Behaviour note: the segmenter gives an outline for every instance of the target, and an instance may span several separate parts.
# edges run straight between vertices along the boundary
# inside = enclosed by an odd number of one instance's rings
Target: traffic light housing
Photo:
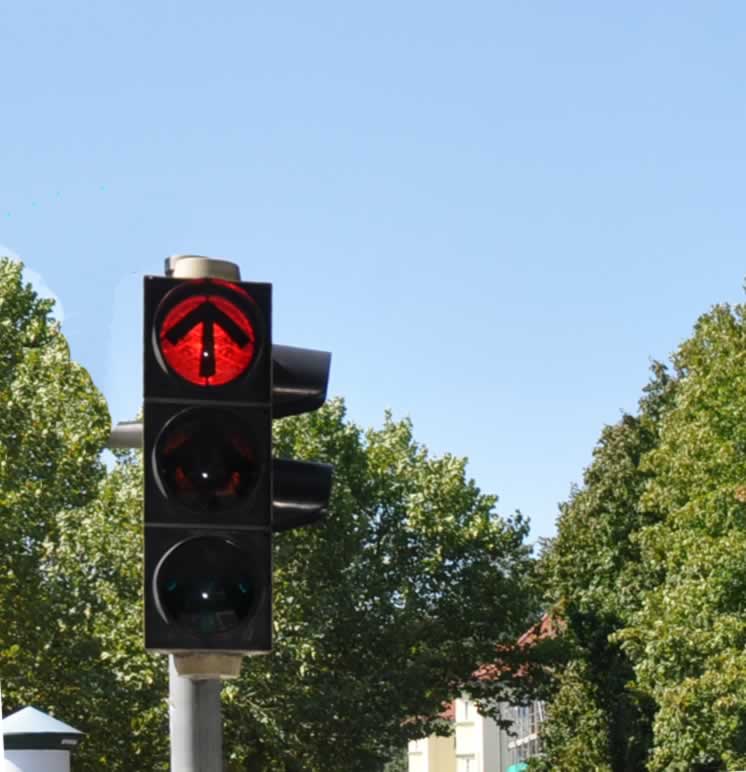
[[[145,645],[148,650],[171,652],[217,651],[225,653],[262,652],[271,650],[272,453],[271,426],[272,360],[270,284],[228,282],[215,279],[180,279],[145,277],[144,406]]]
[[[187,279],[145,277],[144,306],[144,415],[143,426],[145,558],[145,647],[149,650],[178,654],[195,653],[241,654],[270,652],[272,641],[272,540],[275,533],[319,522],[326,515],[331,489],[332,468],[327,464],[272,458],[272,419],[316,410],[325,402],[330,363],[329,353],[272,344],[271,285],[209,278]]]

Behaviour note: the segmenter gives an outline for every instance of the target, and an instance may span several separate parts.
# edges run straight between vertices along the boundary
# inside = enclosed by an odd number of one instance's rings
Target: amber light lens
[[[164,429],[155,447],[154,462],[158,478],[166,494],[189,509],[199,512],[218,512],[237,507],[251,495],[259,478],[261,465],[257,460],[250,431],[233,412],[220,409],[197,408],[185,411],[174,418]]]
[[[162,561],[155,576],[155,590],[162,612],[169,622],[199,633],[218,633],[230,631],[249,617],[258,599],[259,593],[252,569],[251,556],[228,539],[208,536],[192,538],[174,547]]]

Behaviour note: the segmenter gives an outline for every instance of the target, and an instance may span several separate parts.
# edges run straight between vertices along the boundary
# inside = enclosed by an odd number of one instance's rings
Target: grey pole
[[[126,422],[120,422],[113,428],[108,442],[107,447],[111,449],[127,449],[142,448],[143,426],[142,422],[134,421],[128,421]]]
[[[194,680],[177,674],[173,656],[169,655],[169,705],[171,760],[171,772],[223,772],[221,697],[222,681],[218,679]]]

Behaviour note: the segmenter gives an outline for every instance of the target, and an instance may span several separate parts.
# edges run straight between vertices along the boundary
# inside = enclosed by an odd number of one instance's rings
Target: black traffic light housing
[[[272,450],[271,429],[272,358],[270,284],[226,282],[214,279],[177,279],[145,277],[144,398],[145,646],[150,650],[179,653],[188,651],[265,652],[271,649]]]
[[[148,650],[175,653],[265,653],[272,649],[272,533],[315,523],[325,517],[331,490],[331,466],[324,464],[272,458],[272,419],[315,410],[325,402],[330,362],[329,353],[272,344],[271,284],[181,278],[145,277],[144,312],[144,398],[145,646]]]

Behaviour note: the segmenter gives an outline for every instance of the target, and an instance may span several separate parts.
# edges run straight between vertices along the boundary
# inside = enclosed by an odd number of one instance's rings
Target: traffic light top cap
[[[229,261],[194,255],[174,255],[167,258],[165,262],[165,273],[167,277],[178,278],[217,278],[229,281],[240,281],[240,269],[238,265]]]

